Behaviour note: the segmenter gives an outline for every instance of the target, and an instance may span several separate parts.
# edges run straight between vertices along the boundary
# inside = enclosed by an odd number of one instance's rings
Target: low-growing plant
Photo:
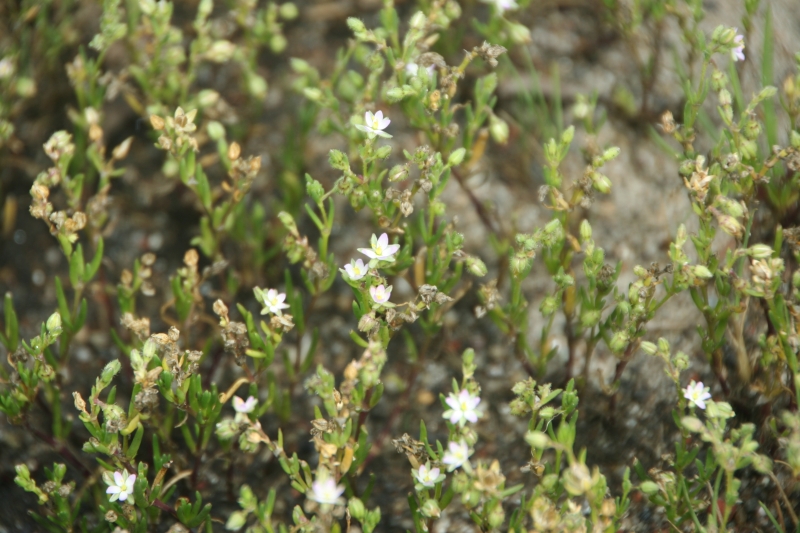
[[[444,531],[454,516],[470,520],[479,531],[619,531],[631,527],[630,509],[641,493],[674,530],[732,531],[745,476],[765,475],[781,498],[758,503],[778,530],[797,529],[795,479],[800,471],[798,332],[800,233],[795,224],[800,170],[800,73],[774,86],[771,10],[745,0],[744,34],[724,25],[705,33],[700,0],[598,3],[599,16],[624,42],[639,71],[638,87],[621,87],[611,107],[646,125],[661,116],[652,137],[679,166],[676,182],[687,191],[692,219],[672,226],[663,264],[635,265],[628,286],[589,221],[593,203],[616,185],[610,167],[622,150],[598,144],[610,108],[595,95],[576,96],[568,126],[558,90],[551,102],[534,89],[520,97],[542,132],[542,183],[537,192],[546,221],[523,229],[478,199],[471,184],[490,152],[514,142],[508,116],[499,111],[497,92],[503,81],[531,69],[525,2],[432,0],[401,7],[385,0],[374,17],[346,18],[347,34],[330,65],[282,55],[293,48],[293,22],[311,7],[243,0],[187,6],[165,0],[64,2],[91,6],[101,14],[96,34],[79,48],[51,2],[9,14],[17,23],[12,42],[0,39],[0,149],[17,144],[18,105],[43,81],[24,42],[34,40],[34,53],[75,54],[65,69],[74,94],[65,115],[72,125],[54,132],[42,147],[50,163],[30,184],[30,212],[52,234],[68,267],[51,277],[54,302],[37,329],[12,292],[5,294],[1,340],[8,362],[0,368],[0,409],[9,421],[51,446],[62,460],[41,473],[25,460],[16,465],[16,484],[39,499],[31,517],[46,531],[351,531],[382,531],[387,518],[399,513],[391,487],[400,487],[408,502],[403,529]],[[607,480],[579,438],[579,397],[608,394],[612,418],[625,369],[640,353],[661,358],[674,388],[674,451],[654,466],[635,460]],[[193,214],[179,216],[192,235],[166,251],[120,251],[118,195],[154,188],[173,193]],[[694,335],[721,394],[688,373],[691,358],[651,332],[651,324],[668,302],[687,292],[702,319]],[[451,334],[471,320],[490,331],[528,378],[507,378],[510,402],[482,387],[481,348]],[[659,36],[670,23],[678,27],[686,48],[672,50],[686,105],[654,115],[653,89],[666,58]],[[448,388],[426,393],[424,417],[396,422],[445,343],[461,356],[461,371]],[[290,79],[279,88],[295,108],[290,127],[276,130],[283,150],[267,158],[254,129],[264,121],[274,73]],[[740,68],[760,16],[765,24],[759,89],[746,99]],[[498,450],[480,429],[499,413],[520,418],[518,449]],[[753,388],[769,409],[755,423],[737,412],[732,382]],[[137,135],[112,137],[109,117],[120,100],[136,118]],[[388,443],[409,462],[384,480],[374,466]],[[89,366],[75,359],[92,331],[110,344]],[[610,382],[595,382],[590,370],[598,352],[615,358]],[[325,143],[326,165],[307,161],[313,142]],[[482,224],[488,243],[471,242],[469,223]],[[548,281],[536,303],[530,276]],[[724,369],[725,350],[733,353],[735,377]],[[77,375],[88,366],[100,373],[93,383]],[[475,213],[453,208],[459,194]],[[333,350],[342,327],[348,348]],[[384,405],[402,397],[387,421]],[[559,382],[547,371],[562,366]]]

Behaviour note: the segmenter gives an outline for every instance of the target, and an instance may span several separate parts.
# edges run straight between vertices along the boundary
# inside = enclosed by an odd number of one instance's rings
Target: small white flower
[[[248,413],[252,412],[256,405],[257,401],[255,397],[249,396],[245,402],[241,397],[234,396],[232,401],[234,409],[238,413]]]
[[[413,62],[407,62],[405,68],[407,74],[413,77],[419,74],[420,67],[417,63]],[[433,74],[436,66],[432,64],[425,68],[425,72],[426,71],[429,77]]]
[[[444,418],[449,418],[451,423],[464,426],[467,421],[473,423],[477,422],[479,414],[476,409],[481,400],[479,396],[472,396],[466,389],[462,389],[458,395],[451,393],[446,399],[446,404],[452,408],[443,413]]]
[[[731,49],[731,56],[733,61],[744,61],[745,57],[743,51],[745,47],[744,38],[742,35],[737,34],[732,41],[737,45]]]
[[[711,394],[707,391],[711,390],[704,386],[702,382],[695,382],[693,379],[683,392],[685,398],[703,410],[707,407],[705,401],[711,398]]]
[[[390,124],[391,120],[386,117],[385,119],[381,110],[374,114],[369,111],[366,112],[364,118],[365,125],[356,125],[356,128],[367,133],[369,139],[374,139],[377,135],[386,138],[391,138],[391,135],[383,131]]]
[[[376,304],[382,304],[387,303],[391,295],[392,286],[385,287],[382,283],[376,287],[370,287],[369,292]]]
[[[261,296],[265,307],[262,309],[261,314],[273,313],[278,316],[282,316],[282,310],[291,307],[283,301],[287,298],[285,293],[278,293],[278,291],[274,289],[270,289],[265,293],[261,292]]]
[[[335,481],[332,477],[325,477],[327,478],[315,480],[312,484],[312,493],[310,498],[315,501],[322,504],[329,504],[334,505],[342,503],[341,495],[344,493],[345,489],[342,485],[337,485]]]
[[[371,238],[371,248],[359,248],[358,251],[372,259],[388,261],[394,261],[394,256],[400,248],[400,244],[389,244],[388,236],[385,232],[378,238],[373,234]]]
[[[502,13],[508,10],[513,10],[519,7],[515,0],[481,0],[487,3],[492,4],[496,7],[499,12]]]
[[[447,470],[451,472],[460,467],[466,462],[471,454],[471,452],[467,444],[463,439],[457,443],[452,441],[448,442],[448,450],[444,455],[442,459],[442,463],[448,466]]]
[[[354,281],[362,279],[366,275],[368,271],[367,265],[365,265],[361,259],[356,260],[351,260],[350,264],[345,265],[344,268],[349,278]]]
[[[431,488],[438,482],[445,476],[440,476],[440,469],[435,467],[433,468],[429,468],[429,464],[423,464],[417,469],[413,469],[411,473],[421,486]]]
[[[113,475],[113,481],[107,489],[107,492],[110,496],[110,501],[126,501],[133,492],[136,478],[135,474],[126,475],[124,472],[116,471]]]

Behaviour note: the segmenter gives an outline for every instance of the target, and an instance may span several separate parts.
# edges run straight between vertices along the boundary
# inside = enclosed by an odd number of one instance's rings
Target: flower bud
[[[562,133],[561,140],[561,145],[564,147],[570,145],[574,138],[575,127],[571,125]]]
[[[610,179],[606,176],[598,172],[593,172],[591,176],[592,180],[592,185],[594,189],[603,194],[608,194],[610,191],[612,185]]]
[[[247,517],[247,513],[244,511],[234,511],[230,516],[225,525],[226,530],[237,531],[245,525]]]
[[[792,147],[796,149],[800,149],[800,134],[798,131],[792,130],[790,133],[790,142]]]
[[[531,448],[538,450],[542,450],[550,446],[550,439],[545,433],[538,431],[529,431],[525,434],[524,438]]]
[[[391,154],[393,148],[389,145],[382,145],[375,153],[375,157],[379,159],[384,159],[388,158]]]
[[[220,98],[220,94],[216,91],[210,89],[206,89],[198,92],[198,107],[203,108],[209,107],[214,105],[218,102]]]
[[[718,92],[724,88],[727,84],[728,80],[726,75],[721,71],[715,69],[711,76],[711,85],[713,90]]]
[[[582,313],[580,318],[582,326],[586,328],[590,328],[598,324],[601,318],[601,314],[600,311],[594,310],[587,310]]]
[[[757,259],[763,259],[771,257],[774,253],[772,247],[765,244],[757,244],[747,249],[746,253],[751,257]]]
[[[544,232],[547,234],[560,234],[561,228],[561,221],[558,219],[554,219],[548,222],[544,228]]]
[[[266,97],[267,89],[267,84],[266,80],[262,77],[257,75],[250,75],[247,80],[247,85],[249,94],[255,98],[262,99]]]
[[[500,527],[503,523],[505,518],[505,514],[503,510],[502,505],[498,503],[490,512],[488,518],[488,522],[491,528],[495,529]]]
[[[756,140],[761,132],[761,126],[759,122],[755,120],[750,120],[746,122],[742,131],[745,137],[751,140]]]
[[[555,417],[557,413],[557,411],[552,407],[547,406],[542,408],[541,408],[539,412],[540,417],[544,419],[551,419]]]
[[[508,31],[510,39],[515,43],[523,45],[531,42],[531,37],[530,30],[524,25],[518,23],[508,22]]]
[[[488,270],[484,262],[480,259],[476,257],[472,256],[468,256],[466,260],[466,265],[469,271],[474,275],[478,277],[482,277],[486,275]]]
[[[54,312],[48,319],[46,322],[46,327],[49,333],[51,334],[60,332],[62,325],[62,321],[61,316],[58,312]]]
[[[740,145],[740,154],[742,159],[745,160],[751,159],[756,157],[758,152],[757,144],[753,140],[743,139]]]
[[[447,164],[448,166],[453,167],[460,165],[464,158],[466,152],[465,148],[461,147],[450,154]]]
[[[666,354],[670,352],[670,345],[668,340],[662,337],[661,336],[658,340],[658,350],[661,352]]]
[[[207,59],[213,62],[222,63],[229,61],[236,50],[236,46],[232,42],[225,40],[214,41],[205,54]]]
[[[434,499],[428,499],[423,505],[420,511],[425,517],[432,518],[437,518],[441,515],[441,510],[436,500]]]
[[[101,374],[100,380],[104,387],[108,386],[111,382],[115,375],[119,372],[121,368],[121,364],[119,360],[115,360],[108,363],[104,368]]]
[[[367,30],[364,24],[361,20],[354,17],[349,17],[347,20],[347,25],[357,38],[358,38],[360,34],[363,34],[367,32]]]
[[[352,517],[359,521],[363,521],[366,513],[366,509],[362,501],[358,498],[351,498],[348,503],[348,509]]]
[[[623,331],[619,331],[615,333],[610,342],[609,347],[614,353],[619,353],[623,351],[626,347],[629,341],[629,335]]]
[[[427,19],[425,15],[422,11],[417,11],[411,18],[409,24],[410,28],[414,30],[421,30],[424,28]],[[349,25],[349,19],[348,22]]]
[[[512,273],[515,277],[519,277],[527,272],[531,265],[532,259],[524,256],[515,256],[511,258],[510,266]]]
[[[335,149],[331,149],[329,156],[329,162],[332,167],[339,170],[345,171],[350,169],[350,164],[347,155],[340,151]]]
[[[318,102],[322,101],[324,95],[321,90],[315,87],[307,87],[303,89],[303,95],[311,101]]]
[[[681,176],[688,177],[692,175],[695,171],[696,165],[695,161],[690,159],[686,159],[680,164],[679,169],[679,173]]]
[[[509,136],[509,125],[503,120],[494,115],[491,115],[490,120],[489,131],[494,141],[499,144],[504,145],[507,143]]]
[[[696,265],[692,267],[693,275],[697,278],[705,279],[709,279],[713,277],[712,273],[706,266],[702,265]]]
[[[640,345],[641,349],[647,354],[652,356],[656,354],[658,350],[656,344],[647,341],[643,341]]]
[[[585,218],[581,223],[579,232],[582,243],[586,243],[591,240],[592,236],[592,229],[590,223]]]
[[[679,371],[685,370],[689,365],[689,359],[687,355],[683,352],[679,352],[672,358],[673,366]]]
[[[391,103],[395,103],[401,101],[406,95],[405,91],[399,87],[393,87],[386,92],[386,96],[387,100]]]
[[[325,193],[324,189],[321,183],[310,176],[311,175],[306,174],[306,186],[307,192],[312,199],[316,203],[320,202]]]
[[[558,307],[558,303],[557,299],[553,296],[546,296],[540,305],[540,312],[544,315],[542,316],[548,317],[552,315],[557,311]]]
[[[659,486],[655,482],[649,481],[645,481],[639,485],[639,490],[646,495],[650,496],[657,493],[659,490]]]
[[[620,152],[620,147],[611,147],[606,149],[602,155],[602,159],[605,164],[612,160],[619,156]]]
[[[476,507],[480,502],[481,498],[481,494],[476,490],[469,490],[462,495],[462,503],[467,509],[471,509]]]

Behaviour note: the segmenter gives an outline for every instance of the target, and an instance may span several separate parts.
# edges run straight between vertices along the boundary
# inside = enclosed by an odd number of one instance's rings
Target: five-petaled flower
[[[711,394],[709,392],[709,388],[704,386],[702,382],[695,382],[693,379],[688,386],[683,391],[685,398],[701,409],[703,410],[707,407],[705,401],[711,398]]]
[[[736,46],[731,49],[731,56],[733,61],[744,61],[745,57],[743,51],[745,47],[744,38],[742,35],[737,34],[733,40]]]
[[[383,131],[390,124],[391,120],[386,117],[385,119],[381,110],[374,114],[369,111],[366,112],[364,117],[365,125],[356,125],[356,128],[367,133],[369,139],[374,139],[377,135],[386,138],[391,138],[391,135]]]
[[[256,405],[257,401],[255,397],[249,396],[245,402],[241,397],[234,396],[232,401],[234,409],[238,413],[248,413],[252,412]]]
[[[331,477],[324,477],[326,478],[316,480],[312,484],[312,493],[310,498],[318,503],[325,504],[336,505],[344,502],[341,496],[344,492],[345,488],[341,485],[337,485],[335,480]]]
[[[429,463],[427,464],[420,465],[418,469],[413,469],[412,474],[413,476],[421,486],[430,488],[443,479],[445,475],[440,475],[440,469],[435,467],[433,468],[429,468]]]
[[[380,237],[376,237],[374,233],[371,238],[371,248],[360,248],[357,250],[371,259],[389,261],[394,261],[394,256],[400,248],[400,244],[389,244],[387,233],[383,233]]]
[[[359,280],[365,276],[368,271],[368,267],[363,262],[363,260],[360,259],[356,260],[351,260],[350,264],[345,265],[344,269],[347,275],[351,280],[355,281]]]
[[[448,466],[447,470],[451,472],[460,467],[466,462],[471,454],[468,444],[463,439],[458,442],[449,441],[448,445],[448,449],[445,453],[442,459],[442,463]]]
[[[126,475],[126,473],[124,472],[117,471],[113,473],[113,483],[109,483],[110,486],[108,487],[106,492],[110,495],[110,501],[126,501],[130,497],[134,490],[134,485],[136,478],[135,474]]]
[[[382,283],[376,287],[374,286],[369,289],[370,294],[375,302],[375,303],[380,304],[384,304],[388,302],[391,295],[392,286],[385,287]]]
[[[262,309],[261,314],[273,313],[278,316],[282,316],[282,310],[291,307],[283,301],[287,298],[285,293],[280,293],[275,289],[269,289],[265,294],[262,290],[261,294],[262,300],[265,307]]]
[[[444,417],[449,419],[451,423],[464,426],[467,421],[474,423],[478,420],[479,414],[476,408],[481,401],[480,397],[471,395],[466,389],[462,389],[458,395],[450,393],[446,400],[447,405],[451,408],[443,413]]]

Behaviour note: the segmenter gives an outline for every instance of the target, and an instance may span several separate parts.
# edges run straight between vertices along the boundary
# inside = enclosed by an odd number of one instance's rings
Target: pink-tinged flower
[[[356,125],[356,128],[367,133],[369,139],[374,139],[377,135],[386,138],[391,138],[391,135],[383,131],[390,124],[391,120],[386,117],[385,119],[381,110],[374,114],[369,111],[366,112],[364,117],[365,125]]]
[[[126,475],[124,472],[116,471],[113,475],[113,481],[107,489],[107,493],[110,495],[110,501],[126,501],[130,497],[134,490],[134,485],[136,478],[135,474]]]
[[[273,313],[278,316],[282,316],[282,310],[291,307],[284,302],[286,298],[286,293],[280,293],[274,289],[270,289],[265,293],[261,290],[257,293],[265,307],[262,309],[261,314]]]
[[[451,423],[464,426],[467,421],[473,423],[477,422],[479,414],[476,408],[481,401],[480,397],[471,395],[466,389],[462,389],[458,395],[451,393],[446,399],[446,404],[452,408],[443,413],[444,417],[449,419]]]
[[[460,467],[467,462],[471,453],[469,447],[465,441],[461,439],[458,443],[451,441],[448,444],[448,451],[446,451],[442,459],[442,463],[448,466],[447,470],[451,472]]]
[[[241,397],[234,396],[232,401],[234,409],[238,413],[248,413],[252,412],[256,405],[257,401],[255,397],[249,396],[245,402]]]
[[[372,259],[390,261],[394,261],[394,256],[400,248],[400,244],[389,244],[388,236],[385,232],[378,238],[373,234],[371,238],[371,248],[360,248],[357,250]]]
[[[325,477],[327,478],[315,480],[312,484],[312,493],[310,498],[318,503],[325,504],[335,505],[343,503],[343,499],[341,497],[345,490],[345,488],[341,485],[337,485],[335,480],[331,477]]]
[[[385,287],[382,283],[376,287],[374,286],[369,289],[370,294],[374,301],[378,304],[384,304],[388,302],[391,295],[392,286]]]
[[[745,57],[743,51],[745,47],[744,38],[742,35],[737,34],[732,41],[737,45],[731,49],[731,56],[733,61],[744,61]]]
[[[366,275],[368,271],[368,266],[363,263],[363,260],[360,259],[356,260],[351,260],[350,264],[345,265],[344,269],[347,275],[350,279],[354,281],[362,279]]]
[[[433,468],[429,468],[429,463],[420,465],[418,469],[412,469],[412,475],[422,487],[432,488],[438,482],[446,477],[440,473],[440,469],[435,467]]]
[[[710,399],[711,395],[709,392],[709,388],[704,386],[702,382],[695,382],[693,379],[688,386],[683,391],[684,397],[699,408],[703,410],[707,407],[705,401]]]

